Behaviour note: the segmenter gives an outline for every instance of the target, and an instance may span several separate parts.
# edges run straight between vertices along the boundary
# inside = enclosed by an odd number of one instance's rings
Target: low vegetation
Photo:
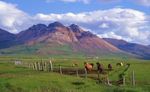
[[[107,59],[104,57],[99,59],[95,59],[91,58],[90,59],[82,58],[61,58],[51,58],[47,57],[29,56],[31,57],[25,56],[18,56],[16,59],[16,56],[1,56],[0,59],[0,92],[149,92],[150,90],[150,82],[149,78],[150,73],[149,69],[150,65],[150,61],[140,60],[135,59],[107,58]],[[13,61],[18,60],[19,60],[26,63],[32,62],[43,61],[49,61],[49,59],[51,59],[54,65],[54,67],[58,67],[60,64],[62,67],[72,67],[73,69],[72,65],[74,62],[77,63],[79,68],[84,68],[84,62],[90,62],[94,63],[94,68],[96,68],[96,62],[99,62],[98,61],[103,64],[106,69],[108,64],[112,64],[114,71],[110,72],[109,76],[110,80],[115,81],[119,80],[118,79],[118,75],[125,69],[124,67],[120,68],[117,69],[116,64],[117,62],[130,63],[131,66],[125,75],[126,77],[126,85],[122,85],[118,86],[116,85],[112,85],[110,86],[103,83],[99,83],[98,80],[93,79],[91,78],[77,77],[74,75],[62,75],[58,73],[54,72],[40,71],[36,71],[19,65],[15,65]],[[132,86],[132,85],[130,81],[131,80],[131,76],[133,69],[135,73],[136,86]]]

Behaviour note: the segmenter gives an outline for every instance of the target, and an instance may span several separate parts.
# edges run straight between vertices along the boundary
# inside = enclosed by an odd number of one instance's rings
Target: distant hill
[[[126,52],[134,54],[139,56],[145,59],[150,59],[150,46],[141,45],[141,44],[132,43],[126,42],[128,41],[114,39],[108,38],[104,38],[104,40],[112,44],[118,48]]]
[[[0,49],[5,48],[7,48],[12,46],[16,44],[16,41],[15,43],[16,39],[16,35],[13,34],[6,31],[2,29],[0,29]]]

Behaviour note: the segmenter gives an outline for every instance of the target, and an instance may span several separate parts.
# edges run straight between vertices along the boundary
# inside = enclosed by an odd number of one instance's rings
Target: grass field
[[[84,68],[83,66],[83,62],[91,62],[95,63],[99,61],[103,64],[105,68],[107,68],[107,64],[111,63],[113,65],[114,71],[111,72],[109,78],[114,81],[118,79],[118,77],[119,73],[123,71],[124,67],[118,69],[121,71],[115,72],[118,68],[116,67],[116,63],[119,62],[130,63],[131,65],[129,69],[126,73],[126,85],[124,86],[117,86],[115,85],[109,86],[102,83],[98,83],[98,81],[90,78],[84,79],[86,78],[77,77],[73,75],[62,75],[58,73],[53,72],[35,71],[31,69],[19,66],[14,65],[12,61],[16,60],[20,60],[24,62],[32,62],[41,61],[41,59],[44,61],[49,61],[49,57],[28,56],[17,56],[19,57],[13,56],[1,56],[0,59],[0,92],[150,92],[150,70],[149,72],[150,66],[150,61],[133,59],[126,59],[126,60],[119,58],[108,58],[104,57],[99,59],[95,59],[75,58],[51,58],[55,68],[61,65],[63,69],[63,67],[71,67],[73,63],[74,62],[78,63],[79,67],[80,68]],[[136,86],[132,86],[130,81],[131,77],[131,74],[134,69],[135,73]]]

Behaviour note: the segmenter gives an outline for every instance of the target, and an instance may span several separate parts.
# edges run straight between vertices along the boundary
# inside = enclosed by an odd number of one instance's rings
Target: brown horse
[[[93,69],[94,65],[95,64],[91,63],[84,62],[85,69],[88,71],[91,71]]]
[[[111,71],[112,69],[112,65],[110,64],[108,64],[108,70]]]
[[[101,74],[104,70],[103,65],[98,62],[96,63],[97,65],[97,72],[98,70]]]

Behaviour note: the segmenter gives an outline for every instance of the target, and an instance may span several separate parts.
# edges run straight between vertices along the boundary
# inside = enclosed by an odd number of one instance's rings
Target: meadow
[[[0,59],[0,92],[150,92],[150,70],[149,72],[150,66],[150,60],[145,60],[135,59],[129,58],[131,59],[126,59],[115,57],[104,57],[93,59],[95,58],[88,58],[80,57],[72,58],[74,57],[69,58],[55,57],[54,58],[37,56],[1,56]],[[127,71],[125,75],[126,79],[126,84],[124,85],[107,85],[103,83],[99,83],[98,80],[97,80],[90,78],[91,75],[87,75],[88,76],[87,78],[81,77],[76,77],[76,75],[71,75],[61,74],[54,72],[40,71],[36,71],[32,69],[18,65],[13,64],[16,59],[25,63],[30,63],[40,61],[38,62],[44,61],[48,61],[51,59],[53,63],[54,68],[55,67],[62,66],[62,68],[75,68],[71,66],[74,62],[78,64],[78,68],[82,69],[83,68],[84,70],[84,62],[91,62],[95,64],[98,62],[102,63],[106,69],[108,64],[112,64],[114,71],[110,72],[109,76],[110,80],[115,81],[119,80],[118,79],[118,75],[124,70],[124,67],[119,67],[121,68],[116,67],[116,62],[130,63],[130,67],[128,71]],[[131,76],[133,69],[135,73],[135,77],[136,85],[132,86],[131,80]],[[93,76],[98,76],[96,75],[92,75]],[[96,66],[93,67],[96,68]]]

